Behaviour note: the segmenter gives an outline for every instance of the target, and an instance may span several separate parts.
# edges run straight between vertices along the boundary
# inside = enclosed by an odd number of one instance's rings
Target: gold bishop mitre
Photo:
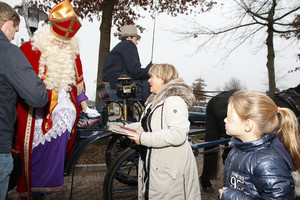
[[[51,31],[54,35],[63,40],[70,40],[77,32],[80,28],[81,27],[81,23],[74,9],[69,1],[70,0],[64,0],[52,8],[49,14],[50,24]]]

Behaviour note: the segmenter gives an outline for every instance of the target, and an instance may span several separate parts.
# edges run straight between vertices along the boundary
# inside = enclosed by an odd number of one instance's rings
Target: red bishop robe
[[[22,175],[18,181],[18,185],[17,190],[19,194],[22,199],[31,199],[31,158],[33,137],[34,133],[35,115],[35,108],[28,106],[24,101],[17,103],[17,120],[15,128],[15,137],[13,147],[13,152],[21,154],[22,162]],[[77,95],[80,95],[85,89],[83,78],[82,67],[81,61],[79,55],[78,55],[76,59],[76,66],[75,70],[76,82],[76,86],[72,85],[72,89],[69,93],[72,101],[75,107],[77,116],[81,113],[81,107],[77,101]],[[31,64],[37,75],[39,71],[39,63],[41,52],[37,50],[33,52],[31,42],[27,42],[20,47],[23,52]],[[47,89],[49,97],[48,103],[43,109],[44,117],[43,130],[46,131],[51,128],[51,120],[46,120],[47,113],[51,114],[51,112],[54,108],[57,102],[57,93]],[[75,130],[77,122],[79,118],[77,117],[71,133],[68,145],[67,155],[67,159],[69,159],[71,155],[74,148]]]

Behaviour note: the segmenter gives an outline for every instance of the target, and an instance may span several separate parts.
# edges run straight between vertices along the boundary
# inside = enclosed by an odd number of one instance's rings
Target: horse
[[[215,96],[210,99],[206,107],[206,133],[204,138],[205,142],[210,141],[218,140],[221,138],[229,138],[230,136],[226,135],[225,125],[224,120],[227,115],[227,110],[228,100],[231,95],[238,90],[231,90],[222,92]],[[294,112],[300,122],[300,83],[298,86],[273,94],[267,94],[275,103],[278,107],[285,107],[289,108]],[[211,189],[212,185],[210,181],[216,178],[218,170],[218,152],[212,151],[204,154],[203,168],[202,173],[200,177],[200,181],[201,185],[204,190]],[[231,148],[225,148],[222,155],[223,164]],[[204,148],[205,151],[215,147]]]

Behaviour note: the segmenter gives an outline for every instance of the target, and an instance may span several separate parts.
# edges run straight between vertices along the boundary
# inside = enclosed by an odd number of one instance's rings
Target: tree
[[[290,39],[294,37],[298,39],[299,41],[300,39],[300,15],[296,15],[293,23],[291,26],[292,28],[296,30],[296,31],[283,34],[281,35],[287,39]],[[298,55],[298,59],[300,60],[300,52]],[[295,72],[296,70],[298,68],[295,68]]]
[[[227,91],[235,89],[246,89],[246,86],[242,84],[240,80],[234,77],[233,77],[227,82],[226,82],[223,88],[224,91]]]
[[[294,22],[295,23],[291,26],[293,27],[297,30],[294,32],[294,36],[299,40],[300,40],[300,14],[296,16]],[[298,55],[298,59],[300,60],[300,52]]]
[[[192,86],[194,90],[193,90],[196,100],[195,105],[199,105],[199,106],[203,104],[205,104],[206,99],[206,95],[205,94],[204,89],[207,85],[205,84],[205,80],[200,77],[195,80],[195,81],[192,85]]]
[[[104,59],[110,50],[110,45],[111,29],[112,25],[116,25],[119,31],[121,26],[126,25],[135,24],[140,17],[145,17],[136,9],[141,8],[143,11],[152,13],[154,9],[159,13],[165,13],[170,14],[173,18],[180,14],[186,15],[191,14],[199,14],[203,12],[209,11],[216,2],[212,0],[149,0],[97,0],[93,1],[87,0],[70,0],[72,3],[76,12],[80,18],[88,18],[91,22],[96,15],[98,21],[102,19],[100,27],[100,39],[99,50],[98,67],[97,86],[102,82],[102,67]],[[30,0],[29,4],[39,8],[47,13],[54,5],[62,1],[60,0]],[[141,26],[137,25],[142,33],[145,28]],[[115,37],[118,34],[114,33]],[[99,100],[97,98],[96,104]],[[95,96],[98,98],[98,95]]]
[[[289,72],[287,73],[291,73],[299,71],[298,72],[300,71],[300,67],[295,67],[295,69],[287,71]],[[299,53],[299,55],[300,55],[300,54]]]
[[[274,42],[275,36],[284,34],[299,33],[299,17],[295,20],[294,16],[300,9],[300,0],[285,0],[287,1],[279,0],[233,0],[234,8],[231,13],[235,13],[235,16],[231,17],[228,21],[233,23],[226,23],[220,28],[211,29],[210,27],[204,27],[193,20],[190,24],[185,20],[185,24],[190,27],[192,22],[192,31],[178,32],[189,38],[197,38],[199,35],[204,41],[199,46],[199,50],[200,50],[214,42],[219,38],[222,43],[226,37],[229,41],[236,41],[235,46],[230,50],[228,55],[247,41],[256,39],[258,37],[258,33],[265,32],[266,34],[266,39],[259,38],[258,42],[252,42],[252,44],[266,44],[267,50],[267,61],[266,65],[268,72],[269,92],[273,93],[276,91],[275,72],[275,51]],[[223,4],[230,4],[230,1],[227,1]],[[227,43],[223,43],[226,47]]]

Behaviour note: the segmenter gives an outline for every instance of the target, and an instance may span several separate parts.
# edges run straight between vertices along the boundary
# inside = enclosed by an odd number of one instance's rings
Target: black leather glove
[[[151,60],[148,65],[147,64],[146,68],[148,72],[150,68],[153,64]]]

